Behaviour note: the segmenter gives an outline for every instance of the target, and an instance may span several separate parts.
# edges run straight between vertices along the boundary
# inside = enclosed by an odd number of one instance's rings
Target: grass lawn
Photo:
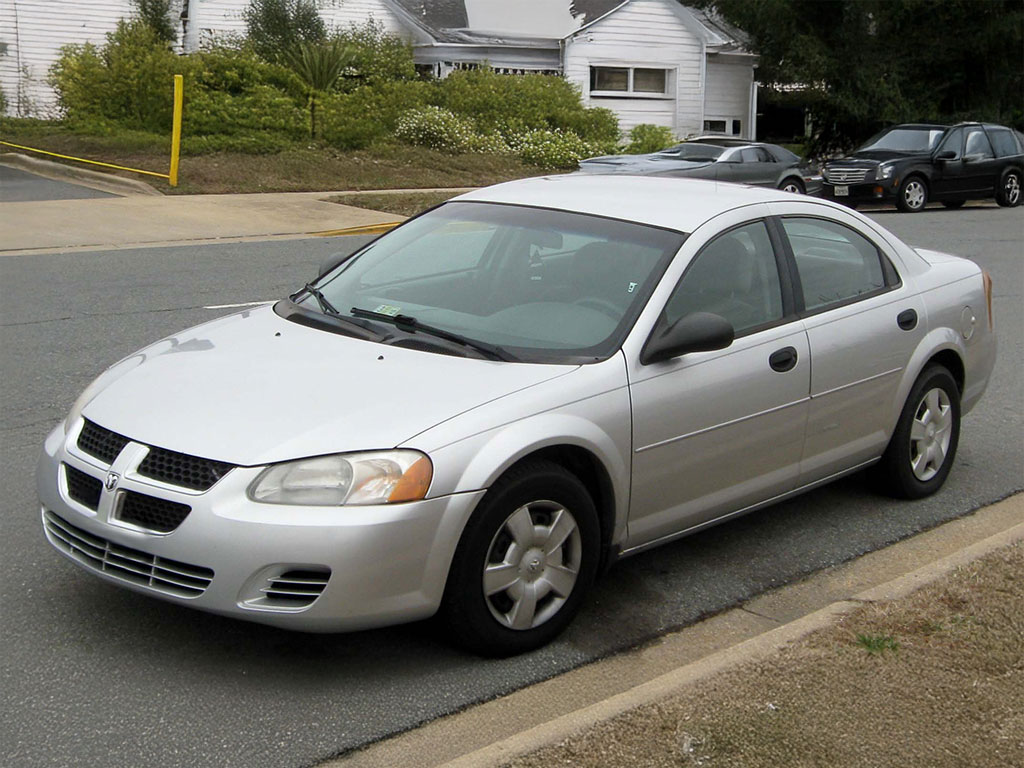
[[[144,180],[165,194],[280,192],[483,186],[512,179],[543,174],[542,170],[509,156],[476,154],[450,155],[424,148],[397,144],[352,151],[343,151],[313,144],[271,154],[258,155],[232,152],[181,156],[178,188],[171,188],[165,180],[120,171],[116,174]],[[56,124],[37,121],[0,120],[0,140],[57,153],[163,173],[167,172],[170,152],[169,139],[140,132],[123,132],[114,136],[78,135]],[[0,152],[17,151],[0,144]],[[62,160],[78,167],[99,168]],[[23,153],[51,160],[57,159],[27,152]]]
[[[405,216],[413,216],[427,209],[438,205],[454,196],[452,192],[404,192],[400,193],[383,193],[379,194],[365,193],[346,195],[338,195],[327,198],[330,202]]]

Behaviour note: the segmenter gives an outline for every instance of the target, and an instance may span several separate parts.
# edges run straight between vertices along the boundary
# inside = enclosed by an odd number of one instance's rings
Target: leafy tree
[[[691,4],[714,8],[727,20],[749,33],[752,50],[760,56],[757,78],[767,88],[796,85],[805,89],[816,127],[812,148],[820,152],[848,146],[890,123],[912,121],[992,120],[1021,126],[1024,121],[1024,56],[1024,4],[1019,0],[690,0]]]
[[[171,0],[133,0],[133,5],[140,20],[154,35],[157,39],[165,43],[175,43],[177,36],[176,29],[171,12]]]
[[[327,37],[326,27],[313,0],[251,0],[243,14],[249,42],[258,55],[269,61],[277,61],[302,42],[317,43],[325,41]]]
[[[311,138],[318,138],[317,110],[320,98],[334,87],[342,73],[352,62],[352,48],[341,39],[335,38],[329,41],[317,42],[302,41],[282,53],[282,61],[301,79],[307,90]]]

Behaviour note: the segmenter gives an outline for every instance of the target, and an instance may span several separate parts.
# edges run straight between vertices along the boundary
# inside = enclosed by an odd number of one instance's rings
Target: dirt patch
[[[1019,543],[980,560],[900,600],[867,604],[842,619],[836,626],[812,634],[765,661],[741,667],[695,684],[683,695],[627,713],[562,743],[507,764],[515,768],[550,768],[554,766],[739,766],[754,768],[813,766],[969,766],[981,768],[1024,764],[1024,544]]]

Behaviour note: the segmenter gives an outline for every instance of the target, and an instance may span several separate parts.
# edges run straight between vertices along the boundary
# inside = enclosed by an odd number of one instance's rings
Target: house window
[[[669,82],[668,70],[651,68],[613,67],[601,67],[591,66],[590,71],[590,89],[592,94],[658,96],[667,95]]]
[[[704,120],[704,131],[710,133],[720,133],[724,134],[726,131],[726,120]]]

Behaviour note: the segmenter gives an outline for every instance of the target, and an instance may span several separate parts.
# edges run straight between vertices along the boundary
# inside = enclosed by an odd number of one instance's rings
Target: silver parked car
[[[442,611],[453,639],[483,654],[511,654],[538,647],[566,627],[603,565],[870,466],[889,492],[914,499],[940,488],[954,460],[962,416],[983,396],[996,357],[989,278],[972,261],[909,247],[872,221],[834,203],[774,191],[688,180],[570,175],[511,182],[464,195],[397,227],[275,305],[239,312],[166,338],[113,365],[89,386],[46,440],[36,474],[43,526],[50,544],[78,565],[112,583],[194,608],[298,630],[339,631],[421,619]]]
[[[655,153],[635,155],[615,155],[590,158],[580,161],[579,170],[584,173],[649,175],[684,178],[697,178],[770,187],[800,194],[820,195],[822,187],[822,177],[818,168],[785,148],[774,144],[746,141],[733,138],[708,136],[696,138]]]

